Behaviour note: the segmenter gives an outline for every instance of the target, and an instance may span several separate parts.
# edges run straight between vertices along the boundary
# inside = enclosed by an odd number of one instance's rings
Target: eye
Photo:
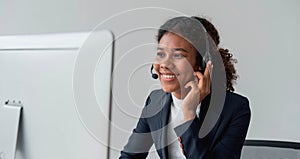
[[[163,52],[157,52],[157,57],[163,58],[164,56],[165,58],[165,53]]]
[[[186,57],[180,53],[174,53],[174,58],[180,59]]]

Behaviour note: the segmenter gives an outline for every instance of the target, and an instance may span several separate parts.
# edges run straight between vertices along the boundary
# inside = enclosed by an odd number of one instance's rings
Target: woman
[[[218,49],[219,39],[218,33],[214,26],[210,22],[203,18],[195,17],[177,17],[169,20],[160,27],[158,34],[158,42],[157,55],[153,66],[157,74],[152,77],[158,76],[162,89],[153,91],[148,97],[140,119],[127,144],[121,154],[120,158],[146,158],[150,147],[154,144],[157,152],[161,159],[176,158],[199,159],[229,159],[240,158],[241,151],[247,132],[250,120],[250,112],[248,99],[232,92],[234,91],[233,84],[237,77],[234,66],[235,61],[227,49]],[[222,78],[222,69],[224,73]]]

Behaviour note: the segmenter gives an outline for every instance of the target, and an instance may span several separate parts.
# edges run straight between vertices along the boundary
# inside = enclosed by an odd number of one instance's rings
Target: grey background
[[[188,15],[203,15],[212,21],[219,31],[221,38],[221,47],[229,48],[238,60],[237,69],[240,77],[236,87],[237,92],[246,96],[250,99],[252,114],[251,124],[247,138],[252,139],[274,139],[300,142],[300,129],[298,125],[300,110],[299,104],[300,74],[298,70],[300,56],[298,46],[300,33],[299,28],[300,2],[296,0],[283,1],[279,0],[267,0],[263,1],[255,0],[242,1],[236,0],[222,2],[214,0],[210,1],[194,0],[186,2],[179,0],[154,0],[140,1],[136,0],[128,1],[104,0],[100,1],[68,0],[61,1],[57,0],[47,1],[29,0],[25,1],[9,0],[0,0],[0,35],[40,34],[46,33],[90,31],[99,23],[117,13],[130,9],[142,7],[160,7],[172,9],[182,12]],[[111,141],[113,146],[122,147],[134,125],[149,90],[157,87],[157,81],[152,80],[148,72],[149,65],[143,65],[150,62],[154,56],[151,52],[154,45],[141,47],[122,58],[125,52],[138,45],[154,42],[155,32],[150,30],[141,32],[134,32],[116,42],[114,78],[114,97],[112,117],[112,121],[116,126],[112,127]],[[107,27],[118,35],[135,23],[156,26],[156,27],[172,16],[162,13],[144,16],[134,14],[139,18],[139,22],[129,18],[119,18],[117,22],[108,23]],[[118,152],[112,150],[111,157],[117,156]],[[132,75],[126,75],[132,72],[132,67],[138,70]],[[128,92],[124,95],[122,91],[123,87]],[[124,113],[124,109],[128,109],[129,113]],[[128,100],[127,96],[131,96],[132,100]],[[122,81],[126,82],[121,86]],[[136,53],[144,53],[143,55]]]

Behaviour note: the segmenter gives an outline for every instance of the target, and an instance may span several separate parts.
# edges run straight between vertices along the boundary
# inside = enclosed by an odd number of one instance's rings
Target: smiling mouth
[[[160,74],[161,79],[165,81],[172,81],[176,79],[176,75],[177,77],[178,75],[167,73],[169,74],[165,74],[164,73]]]

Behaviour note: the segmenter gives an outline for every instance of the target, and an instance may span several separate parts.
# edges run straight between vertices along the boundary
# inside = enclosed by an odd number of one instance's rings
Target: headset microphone
[[[150,71],[151,74],[153,79],[157,79],[158,77],[158,75],[157,74],[152,72],[153,70],[153,66],[152,64]]]

